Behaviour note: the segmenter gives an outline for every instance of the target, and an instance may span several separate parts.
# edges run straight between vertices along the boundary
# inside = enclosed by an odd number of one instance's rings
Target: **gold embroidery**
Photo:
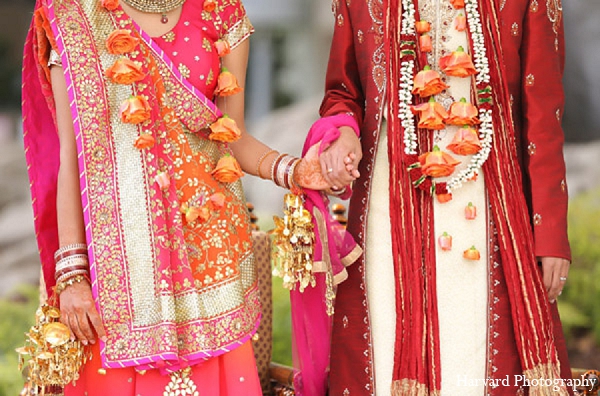
[[[190,377],[193,370],[189,367],[188,368],[178,371],[170,375],[170,382],[166,386],[163,393],[164,396],[172,396],[183,395],[200,396],[196,385]]]
[[[533,74],[528,74],[525,79],[525,82],[526,86],[533,86],[535,82],[535,78]]]
[[[539,5],[537,0],[532,0],[531,4],[530,5],[530,11],[533,12],[537,12],[539,9]]]
[[[556,111],[556,117],[557,121],[559,121],[560,123],[561,119],[561,111],[562,110],[558,109]]]
[[[500,10],[501,12],[504,8],[506,4],[507,0],[502,0],[500,4]]]
[[[555,47],[555,51],[559,52],[559,36],[562,17],[562,4],[561,0],[547,0],[547,14],[548,18],[552,24],[552,28],[555,35],[554,45]]]
[[[178,69],[182,76],[187,79],[189,78],[191,73],[190,72],[189,68],[185,65],[183,64],[179,64],[178,67]]]
[[[513,36],[517,36],[519,33],[519,26],[516,22],[512,24],[511,29],[511,33]]]
[[[343,15],[339,14],[337,17],[337,25],[341,27],[342,25],[343,27],[344,21]]]
[[[535,143],[531,142],[530,142],[527,149],[528,149],[528,154],[531,156],[535,155],[537,147],[536,147]]]
[[[245,17],[231,27],[226,33],[223,38],[228,41],[231,49],[233,49],[236,47],[254,32],[254,28],[247,16],[243,16]]]
[[[540,214],[536,213],[533,218],[534,225],[536,226],[540,226],[542,223],[542,216]]]
[[[162,36],[162,37],[165,42],[170,43],[174,42],[176,37],[174,32],[172,31],[171,31]]]
[[[357,34],[359,43],[362,44],[364,41],[364,34],[362,30],[359,30]]]

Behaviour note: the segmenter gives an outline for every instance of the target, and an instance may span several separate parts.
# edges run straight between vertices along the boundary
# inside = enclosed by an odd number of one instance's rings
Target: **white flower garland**
[[[401,72],[399,96],[399,116],[404,132],[405,153],[409,155],[418,155],[418,149],[415,119],[411,109],[413,95],[412,90],[414,82],[415,61],[411,59],[401,61]],[[490,81],[490,72],[489,65],[477,0],[465,0],[465,12],[467,16],[470,37],[473,49],[473,60],[475,68],[478,72],[475,78],[477,90],[487,88]],[[493,133],[493,118],[491,109],[479,109],[479,117],[481,122],[479,126],[479,135],[482,148],[479,152],[473,155],[467,167],[447,182],[448,193],[459,188],[467,181],[475,176],[487,159],[491,150]],[[403,6],[402,26],[401,35],[415,35],[415,8],[413,0],[402,0]]]

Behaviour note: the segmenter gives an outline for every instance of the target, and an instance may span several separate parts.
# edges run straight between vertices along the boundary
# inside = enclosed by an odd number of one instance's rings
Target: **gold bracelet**
[[[86,276],[82,275],[76,275],[71,277],[64,281],[57,283],[56,287],[55,288],[55,293],[57,296],[61,293],[69,286],[71,286],[76,283],[80,283],[89,279]]]
[[[271,150],[266,151],[259,159],[257,163],[257,166],[256,173],[261,179],[265,179],[261,172],[261,168],[262,164],[270,154],[275,153],[277,153],[277,150],[269,149]]]

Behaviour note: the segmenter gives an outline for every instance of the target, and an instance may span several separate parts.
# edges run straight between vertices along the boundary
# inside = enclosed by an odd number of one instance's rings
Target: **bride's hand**
[[[106,340],[106,334],[92,296],[91,285],[86,281],[81,281],[68,286],[59,295],[60,302],[61,322],[67,326],[75,337],[85,345],[96,342],[96,336],[104,341]]]
[[[299,186],[303,188],[315,190],[325,190],[331,188],[321,173],[321,166],[319,158],[319,152],[320,142],[310,147],[310,148],[295,169],[294,175],[293,175],[295,183]]]

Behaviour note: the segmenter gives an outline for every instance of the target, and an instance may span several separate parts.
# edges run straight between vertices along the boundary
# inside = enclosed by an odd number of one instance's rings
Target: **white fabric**
[[[369,310],[373,348],[375,375],[376,395],[391,395],[391,387],[394,362],[394,351],[396,320],[395,291],[395,281],[391,242],[391,229],[389,213],[389,170],[386,129],[384,124],[381,132],[379,148],[376,158],[376,165],[373,173],[372,186],[373,194],[370,195],[365,257],[366,265],[367,296],[369,303]]]

